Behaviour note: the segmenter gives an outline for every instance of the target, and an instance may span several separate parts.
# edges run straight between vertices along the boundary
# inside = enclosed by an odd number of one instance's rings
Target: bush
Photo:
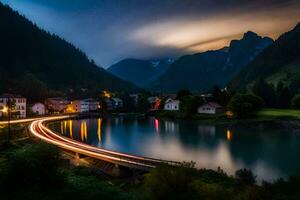
[[[264,103],[263,99],[259,97],[252,94],[236,94],[230,101],[227,106],[229,110],[233,112],[237,117],[245,117],[255,113],[261,109]]]
[[[296,109],[300,109],[300,94],[297,95],[296,95],[292,98],[291,102],[291,106]]]
[[[236,171],[235,176],[236,174],[237,181],[242,184],[251,185],[255,184],[256,182],[256,178],[253,174],[251,170],[243,169],[239,169],[241,170]]]
[[[185,96],[180,104],[181,111],[183,112],[183,116],[186,118],[192,117],[193,115],[197,113],[197,110],[198,108],[203,102],[202,98],[201,98],[197,96]]]
[[[14,150],[8,158],[8,161],[6,173],[4,177],[4,187],[7,192],[20,191],[35,187],[43,190],[47,190],[62,185],[64,180],[58,170],[59,160],[59,154],[57,149],[53,147],[46,144],[37,144],[33,145],[28,145],[21,149]]]

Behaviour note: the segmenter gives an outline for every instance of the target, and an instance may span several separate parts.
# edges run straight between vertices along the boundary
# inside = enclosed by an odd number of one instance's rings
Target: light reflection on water
[[[197,162],[197,166],[203,168],[217,169],[219,166],[227,172],[232,174],[237,170],[244,167],[249,168],[261,179],[267,180],[271,181],[279,177],[284,177],[295,174],[300,171],[300,162],[298,158],[298,153],[300,149],[300,134],[295,130],[290,130],[269,124],[235,125],[236,126],[217,125],[204,125],[191,122],[164,120],[160,120],[152,118],[133,118],[115,117],[117,118],[100,119],[69,120],[50,124],[50,128],[64,135],[79,141],[85,142],[91,145],[113,150],[139,155],[164,159],[182,161],[193,161]]]

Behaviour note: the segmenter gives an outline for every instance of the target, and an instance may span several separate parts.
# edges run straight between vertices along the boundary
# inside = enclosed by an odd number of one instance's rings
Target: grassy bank
[[[192,120],[196,121],[200,123],[225,124],[246,123],[270,121],[279,120],[296,120],[300,119],[300,110],[284,109],[262,109],[262,110],[258,112],[254,115],[250,116],[247,118],[237,119],[233,118],[231,119],[226,117],[225,113],[211,115],[209,114],[195,114],[189,117],[185,116],[182,112],[178,111],[167,111],[161,110],[154,114],[155,117],[159,119],[170,119],[177,120],[175,119],[186,120]]]
[[[299,119],[300,119],[300,110],[284,109],[263,109],[257,113],[257,117],[264,118],[276,119],[281,118]]]

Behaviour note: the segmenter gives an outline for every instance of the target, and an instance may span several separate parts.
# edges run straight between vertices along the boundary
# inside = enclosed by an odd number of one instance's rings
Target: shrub
[[[300,94],[297,95],[296,95],[292,98],[291,102],[291,106],[296,109],[300,109]]]
[[[227,106],[229,110],[233,112],[237,117],[245,117],[250,115],[253,114],[261,109],[264,103],[263,99],[255,95],[251,94],[236,94],[230,101]]]
[[[242,184],[251,185],[255,184],[256,182],[256,178],[253,174],[251,170],[243,169],[239,169],[241,170],[236,171],[235,176],[236,174],[237,181]]]

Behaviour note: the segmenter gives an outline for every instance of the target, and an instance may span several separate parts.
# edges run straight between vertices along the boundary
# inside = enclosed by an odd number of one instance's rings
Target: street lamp
[[[10,138],[10,131],[11,133],[10,128],[11,113],[11,101],[9,97],[7,101],[7,106],[4,106],[4,108],[2,110],[3,113],[7,113],[8,115],[8,141]]]

